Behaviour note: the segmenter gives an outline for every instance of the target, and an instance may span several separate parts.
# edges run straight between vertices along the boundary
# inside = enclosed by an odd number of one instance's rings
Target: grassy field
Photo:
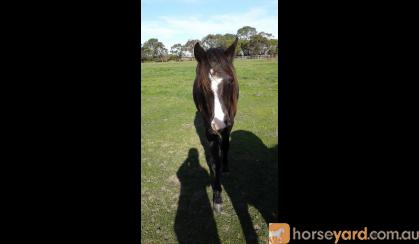
[[[231,136],[230,163],[231,175],[222,178],[222,186],[223,208],[221,213],[213,213],[211,209],[212,195],[208,168],[205,157],[205,152],[199,135],[202,128],[201,119],[196,113],[192,97],[192,86],[195,75],[196,61],[160,63],[141,63],[141,243],[267,243],[268,231],[266,222],[274,221],[277,217],[278,191],[277,186],[278,162],[277,158],[278,144],[277,112],[278,102],[278,60],[234,60],[240,88],[238,111]]]

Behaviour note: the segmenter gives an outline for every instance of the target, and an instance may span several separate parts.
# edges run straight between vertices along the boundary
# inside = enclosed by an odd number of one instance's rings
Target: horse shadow
[[[243,130],[238,130],[231,133],[229,157],[229,162],[230,174],[227,176],[222,176],[221,181],[223,188],[230,199],[240,222],[247,243],[258,243],[257,234],[249,212],[249,206],[252,206],[258,210],[264,219],[266,226],[260,226],[260,228],[267,228],[268,223],[278,222],[278,144],[272,148],[268,148],[254,133]],[[196,112],[194,122],[197,134],[204,149],[206,158],[208,164],[209,154],[209,150],[202,118],[200,114]]]
[[[177,176],[181,186],[177,212],[175,218],[174,229],[179,243],[210,243],[219,244],[220,242],[210,200],[206,191],[206,187],[210,185],[210,176],[204,168],[200,166],[198,150],[195,148],[190,148],[187,159],[182,164],[177,172]]]

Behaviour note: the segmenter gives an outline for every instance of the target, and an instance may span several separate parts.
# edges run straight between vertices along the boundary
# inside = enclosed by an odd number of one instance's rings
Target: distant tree
[[[220,34],[209,34],[202,39],[202,47],[206,49],[219,47],[223,47],[225,45],[225,41],[223,36]]]
[[[272,39],[273,37],[273,35],[269,33],[263,32],[264,31],[258,33],[258,34],[268,39]]]
[[[141,62],[144,62],[144,51],[142,43],[140,43],[141,50],[140,48],[141,52],[141,56],[140,54]]]
[[[257,34],[256,28],[248,26],[245,26],[237,30],[237,35],[239,38],[240,39],[246,40],[250,40],[251,37]]]
[[[251,55],[251,50],[250,46],[249,41],[245,40],[239,40],[238,46],[239,46],[244,56],[248,56]]]
[[[141,44],[141,62],[144,62],[145,58],[144,48],[143,48]]]
[[[148,45],[142,45],[141,50],[141,60],[142,62],[151,60],[153,55],[152,51]]]
[[[160,62],[167,61],[168,51],[164,46],[162,43],[161,46],[158,46],[157,51],[157,56],[158,60],[162,61]]]
[[[251,55],[264,55],[268,53],[269,47],[269,40],[265,37],[259,34],[252,36],[249,41],[249,44],[248,48],[250,49]]]
[[[170,49],[170,57],[168,51],[161,42],[154,38],[149,39],[148,41],[141,45],[141,61],[152,60],[158,60],[162,61],[170,59],[171,60],[179,60],[186,56],[193,56],[194,45],[198,42],[200,42],[202,47],[206,49],[220,47],[224,49],[228,47],[234,42],[236,37],[240,38],[237,45],[235,56],[242,55],[248,56],[251,55],[278,55],[278,45],[279,41],[270,33],[262,31],[258,33],[255,27],[245,26],[239,29],[238,28],[236,35],[229,33],[223,34],[207,34],[202,40],[190,39],[183,45],[178,43],[173,45]]]
[[[200,41],[196,39],[192,40],[188,40],[183,46],[182,49],[183,52],[188,52],[193,56],[194,45],[198,42]]]
[[[149,54],[153,57],[156,55],[156,51],[155,50],[157,49],[158,43],[158,39],[154,38],[152,38],[150,39],[143,44],[144,50],[145,50],[149,51],[146,53]]]
[[[256,28],[249,26],[245,26],[237,30],[237,37],[239,38],[238,47],[236,50],[236,54],[240,54],[239,53],[245,56],[253,55],[252,54],[252,49],[250,44],[250,40],[254,35],[258,35],[257,34]]]
[[[277,39],[270,39],[269,42],[269,47],[268,54],[273,55],[278,55],[278,44],[279,44]]]
[[[242,47],[244,43],[244,41],[239,39],[238,42],[235,55],[237,56],[241,56],[245,55],[244,50],[243,52],[243,47]]]
[[[179,58],[174,55],[170,54],[171,55],[168,55],[167,61],[180,61],[177,59]]]
[[[165,56],[167,56],[167,50],[162,42],[159,42],[158,39],[154,38],[151,38],[143,44],[144,51],[147,57],[150,57],[150,55],[152,59],[157,60],[163,61]]]
[[[222,47],[225,49],[229,47],[230,46],[232,45],[236,38],[236,35],[227,33],[228,34],[224,34],[222,39],[223,39],[223,43]]]
[[[205,49],[214,48],[222,48],[226,49],[227,48],[235,41],[236,37],[236,35],[228,33],[223,35],[219,34],[210,34],[206,36],[202,39],[202,45]],[[236,54],[237,54],[241,51],[238,47],[236,50]]]
[[[182,57],[182,45],[178,43],[179,44],[174,44],[171,48],[171,49],[170,53],[174,56],[176,60],[180,60]]]
[[[222,47],[225,49],[231,46],[235,40],[237,36],[237,35],[226,33],[223,37],[224,43]],[[239,41],[236,48],[235,53],[236,56],[240,55],[241,51],[241,44],[240,39]]]

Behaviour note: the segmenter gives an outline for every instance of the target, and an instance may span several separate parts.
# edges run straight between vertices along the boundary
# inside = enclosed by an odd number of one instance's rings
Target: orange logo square
[[[269,223],[269,244],[276,244],[285,243],[283,244],[289,243],[290,237],[290,226],[286,223]]]

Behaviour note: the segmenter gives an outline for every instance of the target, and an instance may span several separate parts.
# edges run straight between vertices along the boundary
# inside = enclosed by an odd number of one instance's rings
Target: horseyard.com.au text
[[[350,230],[316,231],[301,231],[293,227],[292,234],[292,240],[334,240],[334,243],[337,243],[342,240],[419,240],[419,231],[397,231],[393,230],[377,231],[373,231],[369,232],[367,227],[361,230]]]
[[[291,229],[289,225],[285,223],[271,223],[269,226],[269,243],[287,243],[293,240],[325,240],[332,241],[336,244],[341,241],[352,240],[419,240],[419,231],[411,230],[373,230],[369,231],[367,226],[362,229],[354,230],[301,230],[294,227]]]

